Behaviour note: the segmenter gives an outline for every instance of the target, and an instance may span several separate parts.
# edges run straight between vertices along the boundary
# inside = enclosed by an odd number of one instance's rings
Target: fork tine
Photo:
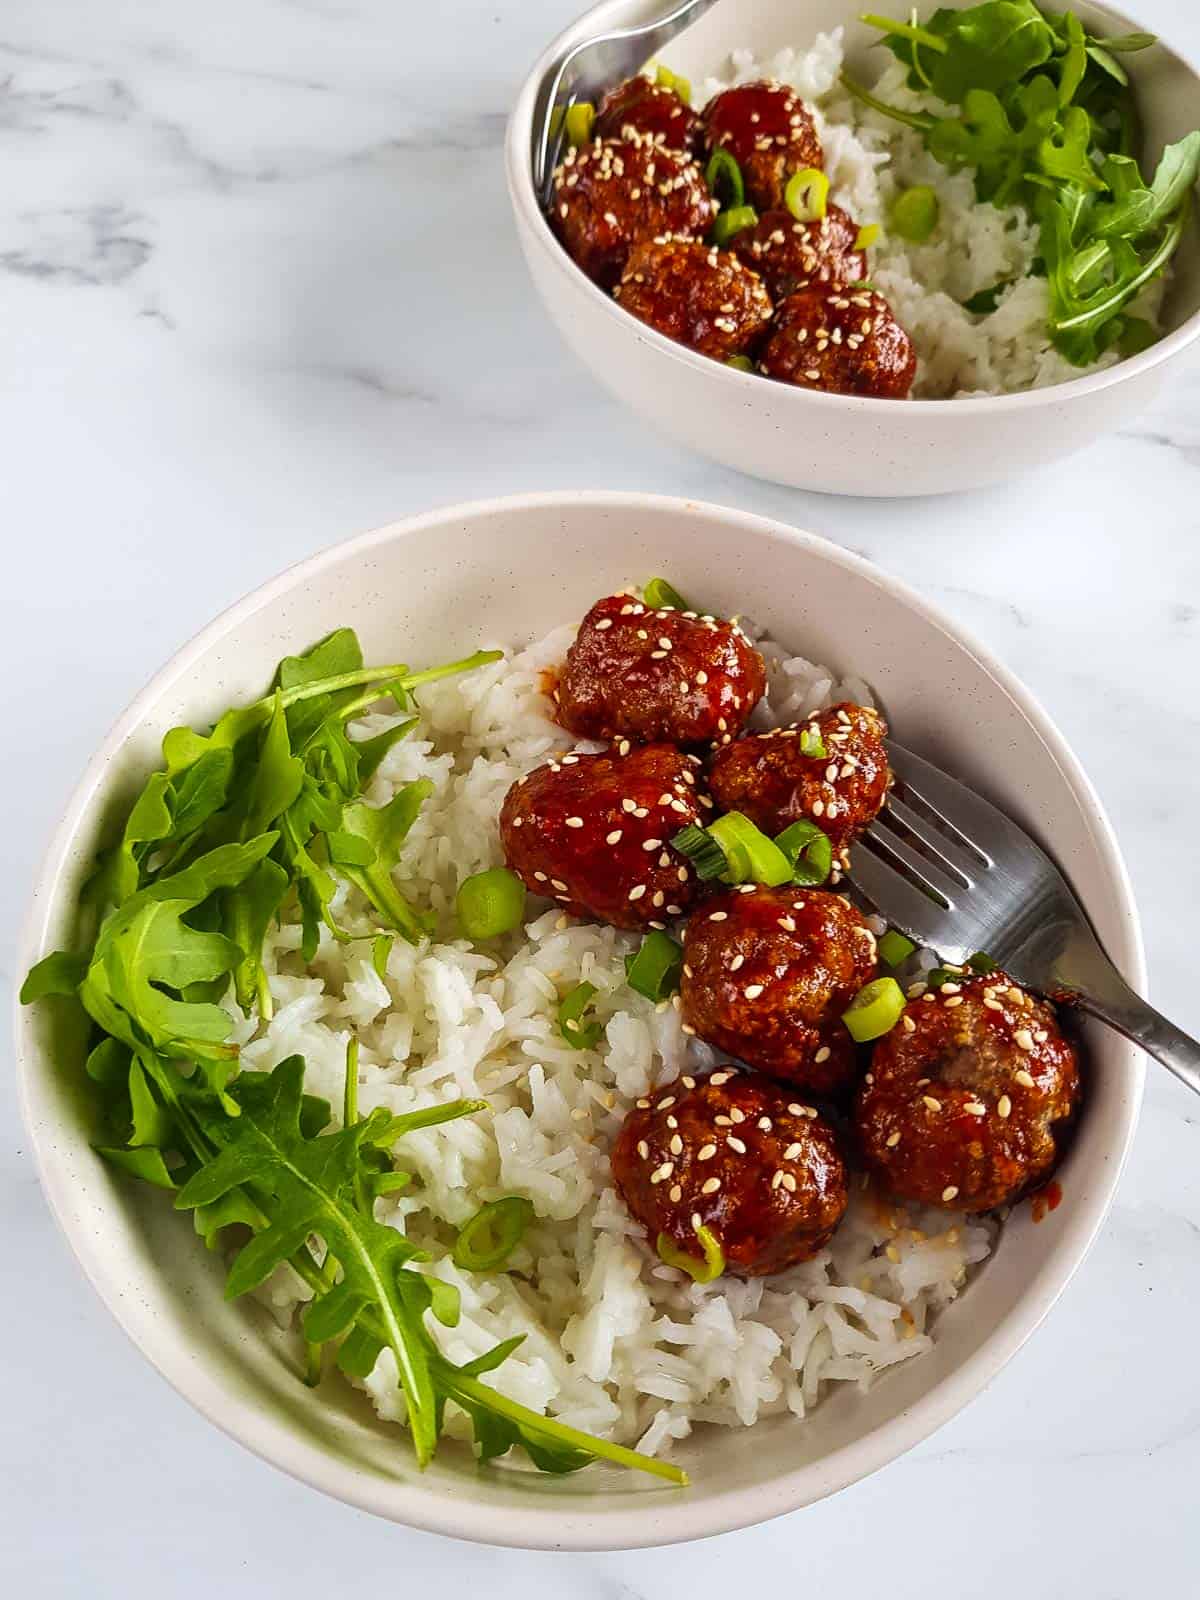
[[[886,861],[863,847],[861,840],[853,855],[850,876],[854,885],[888,922],[896,924],[919,944],[937,949],[949,959],[957,959],[956,954],[962,947],[953,932],[950,915]]]
[[[953,912],[961,900],[963,887],[957,880],[915,849],[898,832],[887,826],[886,814],[873,821],[865,836],[911,880],[928,895],[939,902],[945,911]]]
[[[889,761],[910,798],[931,812],[961,844],[987,866],[995,866],[998,846],[1005,846],[1024,853],[1033,845],[1027,834],[989,802],[937,767],[889,740]],[[990,848],[986,849],[977,841],[986,837]]]
[[[923,851],[928,852],[937,864],[964,890],[969,890],[980,869],[980,864],[975,854],[951,841],[943,830],[935,826],[893,792],[888,796],[884,819],[899,823],[902,829],[902,837],[911,834]]]

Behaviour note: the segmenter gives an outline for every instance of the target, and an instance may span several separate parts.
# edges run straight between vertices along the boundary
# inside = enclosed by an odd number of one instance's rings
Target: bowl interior
[[[155,762],[161,733],[179,721],[203,725],[230,703],[260,693],[277,659],[347,622],[359,629],[368,658],[434,661],[485,644],[525,641],[576,615],[605,590],[659,572],[716,611],[749,613],[802,653],[868,677],[903,739],[976,784],[1031,828],[1066,868],[1115,959],[1135,984],[1143,980],[1136,920],[1120,860],[1092,791],[1054,729],[1010,677],[915,598],[863,562],[821,541],[730,510],[612,495],[543,497],[449,511],[349,542],[287,573],[233,609],[182,650],[122,718],[88,771],[56,838],[34,904],[26,953],[29,960],[69,938],[73,895],[117,802]],[[944,1317],[936,1351],[893,1373],[865,1395],[842,1392],[823,1403],[803,1426],[786,1419],[731,1433],[700,1432],[680,1450],[695,1487],[677,1492],[636,1475],[598,1468],[561,1480],[503,1467],[482,1470],[458,1447],[446,1447],[425,1475],[414,1470],[406,1441],[347,1386],[332,1380],[315,1395],[297,1381],[295,1352],[256,1307],[222,1302],[219,1267],[159,1194],[117,1178],[88,1148],[86,1106],[78,1091],[82,1042],[73,1020],[44,1005],[21,1015],[18,1025],[23,1096],[45,1187],[82,1264],[131,1337],[192,1402],[249,1447],[327,1491],[400,1521],[490,1542],[557,1547],[629,1546],[692,1537],[762,1519],[835,1490],[914,1444],[979,1389],[1031,1331],[1077,1265],[1106,1211],[1135,1121],[1143,1073],[1138,1055],[1113,1035],[1089,1034],[1092,1098],[1063,1175],[1064,1203],[1039,1226],[1023,1211],[1009,1223],[998,1251],[961,1302]]]
[[[870,84],[890,58],[876,43],[879,33],[859,20],[863,9],[859,0],[758,0],[752,7],[730,0],[722,0],[669,44],[661,55],[670,66],[695,82],[724,73],[733,50],[748,50],[764,63],[783,49],[806,50],[818,33],[844,27],[847,65],[862,82]],[[1146,51],[1120,56],[1137,89],[1143,124],[1142,165],[1151,172],[1164,146],[1200,127],[1200,80],[1195,69],[1161,42]],[[1171,281],[1163,311],[1164,332],[1174,331],[1200,310],[1200,223],[1194,211],[1183,243],[1173,259]],[[593,9],[562,37],[570,42],[661,15],[665,8],[655,0],[612,0]],[[1139,23],[1114,8],[1084,0],[1071,0],[1070,7],[1096,35],[1109,36],[1144,30]],[[952,9],[963,9],[975,0],[938,0]],[[918,9],[925,15],[934,8],[932,0]]]

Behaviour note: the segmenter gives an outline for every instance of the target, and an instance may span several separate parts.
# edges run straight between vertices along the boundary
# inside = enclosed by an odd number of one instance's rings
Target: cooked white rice
[[[913,341],[919,364],[913,391],[915,397],[940,398],[998,394],[1062,383],[1115,363],[1121,357],[1110,351],[1088,369],[1070,365],[1052,346],[1047,333],[1048,293],[1046,279],[1030,272],[1038,250],[1038,227],[1021,206],[998,208],[975,198],[973,168],[952,173],[927,152],[920,133],[868,109],[838,85],[843,59],[843,29],[819,36],[808,50],[787,49],[764,61],[745,51],[735,52],[725,73],[706,80],[694,95],[697,107],[728,85],[768,76],[795,88],[814,111],[831,183],[830,196],[861,224],[880,223],[885,231],[870,251],[870,276]],[[929,241],[916,245],[888,233],[885,222],[896,193],[916,184],[934,188],[940,203],[939,224]],[[903,108],[952,111],[931,97],[920,98],[906,87],[904,67],[888,55],[889,64],[871,90],[877,98]],[[992,313],[979,316],[965,310],[961,302],[1002,282],[1010,282]],[[1164,282],[1151,284],[1130,309],[1156,326]]]
[[[433,1252],[428,1269],[460,1290],[463,1316],[455,1329],[431,1328],[449,1357],[464,1362],[517,1333],[526,1341],[490,1380],[522,1402],[587,1430],[661,1455],[700,1422],[732,1426],[784,1411],[803,1417],[829,1383],[868,1384],[878,1373],[931,1347],[931,1321],[990,1250],[995,1225],[941,1211],[885,1212],[859,1191],[830,1247],[814,1260],[773,1277],[698,1285],[658,1261],[612,1187],[607,1151],[634,1098],[717,1055],[682,1034],[675,1010],[639,998],[624,983],[623,959],[637,936],[569,918],[545,902],[530,901],[528,924],[486,954],[454,936],[451,912],[457,887],[467,875],[502,862],[497,813],[514,779],[571,742],[549,718],[539,672],[561,660],[575,630],[568,627],[494,665],[423,691],[421,724],[385,761],[368,797],[383,804],[400,784],[427,777],[435,788],[406,844],[398,877],[415,902],[438,910],[444,936],[417,949],[396,940],[382,981],[372,967],[370,940],[340,945],[326,934],[309,969],[298,955],[300,928],[286,924],[271,935],[265,957],[277,1013],[265,1032],[236,1015],[245,1066],[265,1070],[293,1052],[305,1056],[307,1089],[340,1106],[347,1044],[353,1033],[360,1040],[360,1106],[403,1112],[462,1095],[486,1098],[487,1112],[405,1137],[395,1158],[415,1179],[410,1191],[377,1203],[377,1213]],[[508,1193],[527,1196],[537,1216],[503,1273],[476,1276],[457,1270],[447,1253],[456,1229],[484,1202]],[[766,725],[795,718],[841,697],[869,700],[867,688],[765,642],[770,690],[757,716]],[[595,1051],[568,1048],[555,1028],[558,997],[584,979],[595,985],[605,1039]],[[385,1351],[366,1385],[381,1417],[403,1415],[393,1357]],[[263,1291],[281,1320],[291,1320],[308,1291],[285,1267]],[[353,932],[373,931],[365,903],[348,888],[335,908]],[[373,714],[352,729],[356,738],[380,731],[394,719]]]

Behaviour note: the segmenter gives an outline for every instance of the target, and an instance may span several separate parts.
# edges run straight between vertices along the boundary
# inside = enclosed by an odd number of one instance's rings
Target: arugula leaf
[[[869,15],[862,19],[881,30],[884,44],[908,67],[908,87],[936,95],[959,114],[940,115],[887,105],[843,74],[842,83],[866,105],[920,130],[932,155],[953,170],[973,167],[978,198],[1000,206],[1022,204],[1038,222],[1049,294],[1048,330],[1055,347],[1073,364],[1089,365],[1109,348],[1144,348],[1147,325],[1124,310],[1147,283],[1164,271],[1178,244],[1200,166],[1200,129],[1165,150],[1153,179],[1145,181],[1133,156],[1140,139],[1137,106],[1120,55],[1154,44],[1153,35],[1133,34],[1105,39],[1088,32],[1076,15],[1044,13],[1032,0],[986,0],[959,12],[941,8],[922,24]],[[978,296],[970,310],[993,310],[991,301]]]
[[[155,1098],[141,1063],[137,1057],[133,1057],[129,1064],[128,1084],[131,1112],[131,1136],[127,1142],[131,1147],[148,1146],[164,1147],[172,1134],[172,1121],[164,1106]]]
[[[401,1271],[416,1253],[401,1233],[358,1212],[354,1198],[354,1177],[361,1150],[379,1128],[375,1115],[349,1128],[307,1139],[299,1124],[304,1062],[293,1056],[276,1068],[258,1096],[238,1095],[243,1114],[234,1121],[217,1115],[203,1118],[202,1125],[220,1153],[188,1181],[175,1200],[180,1209],[214,1203],[234,1189],[251,1184],[267,1193],[273,1203],[271,1221],[236,1254],[227,1276],[226,1295],[231,1299],[251,1290],[318,1233],[336,1259],[342,1275],[338,1283],[312,1303],[305,1317],[306,1336],[317,1344],[346,1332],[365,1308],[371,1307],[397,1362],[418,1463],[427,1464],[436,1445],[435,1398],[427,1339],[420,1327],[420,1313],[429,1301],[423,1278]]]
[[[339,863],[345,875],[360,888],[386,923],[411,943],[417,943],[431,931],[432,924],[413,909],[396,888],[391,873],[398,860],[401,847],[433,785],[427,779],[405,785],[387,805],[375,810],[360,802],[347,805],[342,812],[342,827],[337,834],[342,857]]]
[[[1137,181],[1128,183],[1119,197],[1109,204],[1099,203],[1091,215],[1091,229],[1099,238],[1122,237],[1145,233],[1160,227],[1187,197],[1200,175],[1200,129],[1164,149],[1150,186]],[[1121,158],[1110,158],[1110,170]],[[1136,178],[1136,164],[1131,164]]]
[[[129,1149],[118,1147],[97,1147],[97,1153],[110,1163],[157,1187],[174,1190],[177,1186],[166,1166],[161,1150],[151,1147]]]
[[[394,940],[390,934],[378,934],[372,942],[372,963],[377,976],[382,980],[386,979],[389,956]]]
[[[236,1070],[236,1048],[224,1044],[232,1027],[228,1014],[216,1004],[186,1001],[177,995],[190,984],[218,979],[232,972],[243,954],[228,936],[191,927],[181,919],[214,892],[244,882],[278,837],[272,832],[244,844],[219,846],[176,874],[156,881],[129,897],[101,927],[79,996],[96,1023],[138,1053],[145,1041],[160,1051],[197,1062],[214,1090],[221,1093]]]
[[[87,959],[85,955],[66,951],[55,951],[46,956],[29,971],[19,992],[19,1003],[26,1005],[50,996],[74,996],[86,973]]]
[[[931,63],[930,74],[932,92],[950,103],[960,102],[969,88],[999,91],[1023,78],[1029,71],[1047,62],[1054,51],[1054,33],[1032,0],[985,0],[984,4],[948,14],[941,30],[950,48]],[[944,13],[935,13],[935,24]]]
[[[1079,90],[1087,71],[1087,37],[1081,23],[1074,13],[1068,12],[1061,19],[1065,48],[1059,64],[1059,80],[1058,99],[1060,106],[1065,107],[1071,104]]]
[[[273,1006],[262,964],[262,947],[271,921],[279,909],[291,881],[286,870],[275,860],[269,858],[262,861],[240,885],[226,892],[223,904],[229,935],[240,951],[240,957],[233,970],[236,998],[246,1013],[257,1002],[261,1019],[268,1022],[273,1014]]]

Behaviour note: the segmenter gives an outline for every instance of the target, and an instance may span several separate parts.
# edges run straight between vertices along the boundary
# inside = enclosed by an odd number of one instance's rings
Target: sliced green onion
[[[683,611],[691,609],[681,595],[664,578],[653,578],[644,586],[643,597],[645,605],[651,610],[668,609]]]
[[[726,814],[708,826],[707,833],[718,843],[725,855],[728,864],[721,880],[732,884],[754,882],[773,887],[790,882],[793,874],[793,865],[784,852],[741,813],[734,811]]]
[[[482,1206],[460,1229],[452,1253],[453,1262],[462,1269],[479,1272],[492,1271],[502,1266],[520,1241],[534,1214],[531,1202],[523,1196],[507,1196]]]
[[[665,932],[656,930],[648,934],[635,954],[625,959],[626,975],[630,987],[651,1001],[661,1001],[676,991],[683,959],[683,948]]]
[[[741,372],[754,373],[754,364],[748,356],[738,354],[725,359],[725,365]]]
[[[894,967],[899,965],[911,955],[916,948],[915,943],[897,930],[891,928],[878,939],[877,948],[878,957],[885,965]]]
[[[701,881],[709,881],[720,877],[727,869],[729,864],[724,850],[719,842],[711,836],[707,830],[695,825],[689,825],[670,839],[671,847],[687,857],[692,863]]]
[[[905,1008],[905,995],[893,977],[881,977],[867,984],[857,993],[842,1019],[853,1039],[861,1043],[881,1037],[895,1026]]]
[[[676,74],[663,65],[658,65],[656,69],[655,81],[659,86],[673,91],[685,105],[690,105],[692,96],[692,89],[690,81],[685,77]]]
[[[577,1049],[590,1049],[596,1046],[603,1035],[603,1029],[597,1021],[584,1021],[585,1014],[598,990],[590,983],[584,981],[568,992],[559,1003],[557,1017],[559,1032],[569,1045]]]
[[[565,116],[565,130],[568,144],[574,148],[590,143],[596,118],[596,110],[592,103],[584,101],[576,103],[567,109]]]
[[[799,743],[801,752],[804,756],[817,758],[823,760],[827,758],[828,752],[819,731],[806,727],[800,732]]]
[[[808,819],[799,819],[782,832],[774,842],[791,865],[792,882],[813,888],[826,881],[832,868],[832,845],[827,835]]]
[[[727,149],[717,149],[709,160],[705,175],[707,184],[714,197],[727,209],[734,209],[743,206],[745,198],[744,181],[739,164]]]
[[[667,1265],[686,1272],[697,1283],[709,1283],[725,1271],[725,1257],[720,1243],[707,1227],[701,1225],[695,1228],[697,1240],[703,1251],[702,1260],[679,1248],[667,1234],[659,1233],[656,1243],[656,1249],[659,1256]]]
[[[523,882],[507,868],[493,868],[475,874],[464,880],[456,895],[456,909],[460,927],[467,937],[475,940],[491,938],[509,931],[521,921],[524,911],[526,891]]]
[[[871,223],[860,227],[856,236],[853,249],[860,251],[864,251],[876,243],[882,232],[881,226],[877,223]]]
[[[998,963],[987,952],[979,951],[969,956],[967,964],[973,972],[983,975],[990,973],[998,969]]]
[[[738,233],[757,224],[759,215],[751,205],[741,205],[719,213],[712,227],[712,239],[717,246],[724,247]]]
[[[793,174],[786,186],[784,199],[786,207],[796,220],[803,222],[818,220],[826,215],[830,183],[828,177],[822,170],[810,167]]]
[[[937,194],[931,187],[922,185],[904,190],[894,202],[890,212],[889,221],[892,231],[910,242],[919,243],[928,239],[937,225],[940,213],[940,205]]]

